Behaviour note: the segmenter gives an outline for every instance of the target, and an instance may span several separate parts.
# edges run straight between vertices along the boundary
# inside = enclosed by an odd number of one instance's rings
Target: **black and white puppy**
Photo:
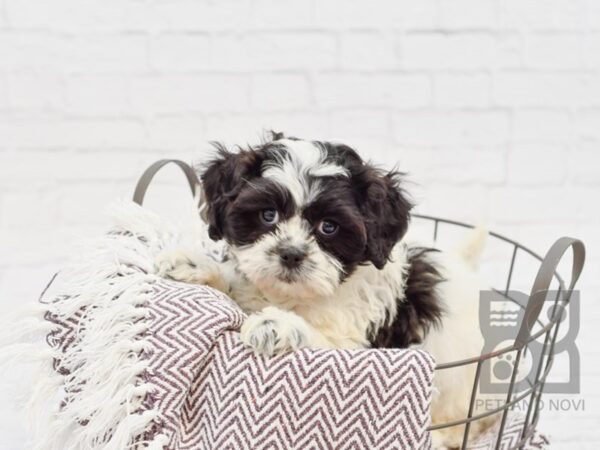
[[[274,134],[272,139],[259,146],[232,152],[218,145],[218,156],[205,166],[201,176],[206,200],[210,239],[227,241],[230,256],[226,262],[217,263],[206,257],[181,250],[166,251],[157,262],[161,273],[177,280],[210,285],[231,296],[249,315],[241,330],[242,341],[257,353],[269,355],[302,348],[332,348],[405,347],[421,343],[440,362],[456,360],[477,355],[483,347],[478,328],[477,309],[480,286],[474,267],[484,237],[474,236],[459,251],[447,253],[410,244],[404,238],[408,228],[412,204],[402,187],[402,175],[397,172],[384,172],[363,161],[355,151],[346,145],[289,138]],[[433,410],[433,423],[465,418],[473,378],[471,367],[437,374]],[[436,446],[461,444],[463,428],[435,435]]]

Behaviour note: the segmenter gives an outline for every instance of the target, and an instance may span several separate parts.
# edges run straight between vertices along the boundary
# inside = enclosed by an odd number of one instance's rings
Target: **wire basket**
[[[467,417],[449,422],[430,426],[429,431],[453,427],[464,426],[463,440],[461,450],[467,450],[471,425],[475,422],[496,415],[501,416],[495,444],[496,450],[521,449],[535,433],[540,413],[540,402],[555,355],[555,346],[562,315],[571,300],[573,290],[583,268],[585,257],[585,247],[580,240],[568,237],[559,238],[543,257],[516,241],[491,231],[489,237],[509,250],[509,261],[503,286],[493,288],[493,292],[506,301],[516,305],[522,310],[522,319],[511,339],[512,344],[462,360],[438,364],[435,371],[450,370],[461,366],[476,365]],[[514,354],[514,363],[509,378],[503,403],[495,408],[476,414],[474,408],[478,395],[482,369],[494,359],[506,354]],[[194,170],[182,161],[165,159],[156,162],[145,171],[136,187],[133,200],[141,206],[147,189],[155,174],[168,163],[175,163],[184,173],[192,192],[196,194],[199,208],[203,205],[199,180]],[[515,262],[521,258],[527,258],[537,266],[537,273],[533,278],[529,295],[522,299],[517,299],[510,295],[515,272]],[[518,442],[508,447],[502,445],[508,412],[514,405],[528,398],[529,402]],[[525,380],[528,386],[523,392],[515,393],[516,378],[522,358],[532,343],[543,339],[542,350],[532,364],[531,377]],[[437,243],[440,233],[448,229],[471,229],[473,225],[432,216],[413,214],[413,220],[431,224],[433,245]],[[558,270],[565,253],[572,248],[571,276],[568,288]],[[541,320],[540,313],[549,293],[553,293],[555,297],[551,301],[551,312],[547,321]],[[554,291],[550,291],[551,286],[557,287]]]
[[[585,249],[582,241],[564,236],[556,241],[544,258],[518,242],[496,233],[490,232],[491,239],[510,249],[510,262],[507,268],[506,279],[504,286],[492,289],[496,294],[506,301],[516,305],[523,310],[522,320],[514,337],[513,343],[497,350],[466,359],[436,365],[436,371],[447,370],[466,365],[476,365],[468,413],[464,419],[430,426],[429,431],[465,425],[461,450],[467,449],[471,424],[493,415],[501,415],[500,424],[496,440],[495,449],[500,450],[508,412],[514,405],[529,398],[520,440],[509,449],[521,449],[534,433],[540,416],[540,402],[548,375],[553,364],[555,353],[555,345],[562,317],[571,299],[572,293],[583,267],[585,258]],[[508,354],[514,354],[514,365],[507,385],[503,404],[479,414],[473,413],[480,386],[482,370],[485,364],[491,365],[493,359]],[[511,296],[511,286],[515,273],[515,263],[520,258],[527,258],[540,267],[533,281],[530,293],[524,301]],[[516,378],[523,355],[528,349],[531,343],[543,339],[542,350],[532,362],[532,376],[526,379],[527,387],[523,392],[515,393]],[[426,215],[412,215],[416,220],[428,222],[432,225],[433,243],[437,242],[442,229],[453,228],[475,228],[469,224]],[[570,282],[567,288],[562,276],[558,271],[558,266],[568,249],[572,249],[572,265]],[[547,295],[552,295],[548,320],[544,322],[539,316],[543,306],[548,300]],[[554,285],[556,290],[549,290]]]

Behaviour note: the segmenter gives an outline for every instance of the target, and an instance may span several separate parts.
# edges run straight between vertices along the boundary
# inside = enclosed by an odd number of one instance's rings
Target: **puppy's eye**
[[[273,225],[277,223],[279,219],[279,214],[277,210],[271,208],[260,211],[260,215],[261,221],[267,225]]]
[[[340,226],[336,223],[331,221],[325,220],[319,223],[318,227],[318,231],[322,234],[326,236],[330,236],[335,234],[338,230]]]

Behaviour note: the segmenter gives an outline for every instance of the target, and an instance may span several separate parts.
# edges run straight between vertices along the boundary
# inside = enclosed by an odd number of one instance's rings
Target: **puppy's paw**
[[[196,284],[203,284],[219,288],[219,272],[217,264],[208,257],[192,256],[182,250],[171,250],[162,251],[155,261],[155,267],[157,275],[177,281]]]
[[[311,331],[309,325],[299,316],[291,312],[281,310],[275,307],[267,307],[259,313],[250,315],[245,321],[241,329],[241,339],[244,344],[252,349],[255,353],[263,355],[270,356],[296,350],[310,345],[310,337]]]

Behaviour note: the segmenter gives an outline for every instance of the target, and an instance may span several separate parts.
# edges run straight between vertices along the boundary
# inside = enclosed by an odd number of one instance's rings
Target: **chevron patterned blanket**
[[[232,300],[210,288],[166,281],[155,276],[154,257],[162,249],[190,234],[190,228],[169,226],[152,213],[132,203],[124,203],[114,208],[112,232],[85,246],[71,266],[60,273],[42,296],[40,312],[45,317],[44,325],[35,328],[45,334],[49,349],[42,354],[46,365],[36,385],[29,412],[39,414],[32,448],[55,449],[98,449],[119,450],[129,448],[170,449],[424,449],[432,447],[428,430],[434,366],[431,356],[419,349],[395,350],[303,350],[273,358],[255,356],[240,343],[238,330],[245,316]],[[518,418],[509,420],[505,449],[519,435]],[[470,446],[476,450],[494,448],[491,438]],[[194,243],[212,254],[220,251],[203,241]]]

